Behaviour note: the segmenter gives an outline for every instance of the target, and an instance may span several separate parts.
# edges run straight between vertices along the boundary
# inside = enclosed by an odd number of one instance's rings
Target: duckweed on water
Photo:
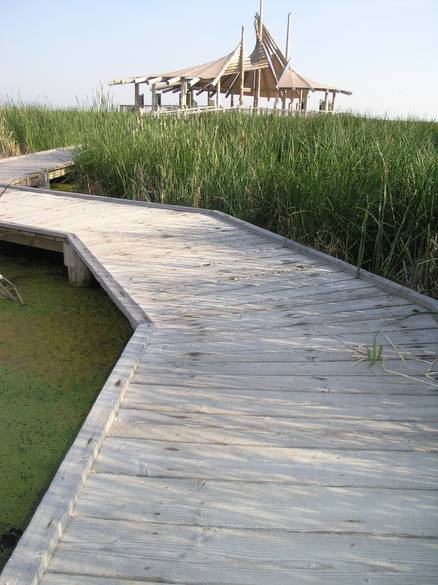
[[[25,308],[0,298],[0,569],[6,561],[70,446],[111,370],[131,335],[131,327],[100,288],[76,289],[69,286],[62,262],[56,264],[49,254],[27,249],[17,248],[21,254],[14,257],[12,245],[0,244],[0,271],[17,285],[26,303]]]

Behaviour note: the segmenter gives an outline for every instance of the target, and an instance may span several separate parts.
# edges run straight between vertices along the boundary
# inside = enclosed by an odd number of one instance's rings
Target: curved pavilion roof
[[[278,89],[295,90],[325,91],[333,91],[349,95],[353,93],[348,90],[338,88],[325,83],[310,80],[305,78],[300,75],[289,66],[284,71],[277,85]]]
[[[281,50],[272,37],[265,25],[261,25],[260,16],[256,14],[254,23],[256,31],[256,45],[249,57],[246,53],[242,41],[230,54],[213,61],[187,68],[162,73],[131,77],[124,80],[113,80],[109,85],[116,85],[134,83],[146,83],[154,86],[156,91],[169,92],[181,92],[181,85],[184,81],[191,89],[199,94],[205,91],[238,95],[240,91],[241,68],[243,59],[244,81],[244,95],[253,95],[256,90],[256,71],[260,70],[260,97],[277,97],[281,94],[286,97],[297,97],[304,91],[328,91],[351,94],[351,92],[328,84],[312,81],[302,76],[292,69]]]

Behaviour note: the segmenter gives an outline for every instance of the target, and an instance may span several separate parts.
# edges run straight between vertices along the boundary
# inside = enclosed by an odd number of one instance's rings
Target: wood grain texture
[[[435,536],[438,519],[438,491],[353,488],[340,488],[313,486],[294,486],[271,483],[266,484],[246,483],[243,490],[241,484],[228,481],[145,478],[92,473],[77,505],[75,515],[105,519],[200,526],[216,526],[247,529],[272,529],[305,532],[365,533],[387,535]]]
[[[291,533],[279,530],[251,530],[229,529],[210,526],[182,526],[147,523],[123,522],[85,518],[73,519],[53,558],[51,570],[116,578],[121,574],[133,580],[193,583],[219,583],[251,585],[291,584],[291,574],[303,583],[309,582],[309,573],[326,582],[327,577],[350,578],[350,582],[365,582],[368,575],[382,577],[396,573],[416,579],[420,575],[436,575],[438,560],[438,544],[434,539],[385,537],[354,535],[336,535]]]
[[[310,449],[262,446],[199,444],[155,442],[129,438],[107,437],[94,466],[95,471],[116,474],[147,477],[166,477],[210,479],[223,479],[244,482],[272,482],[296,485],[362,486],[404,489],[435,489],[438,479],[437,465],[438,453],[426,452],[359,451],[344,449]]]

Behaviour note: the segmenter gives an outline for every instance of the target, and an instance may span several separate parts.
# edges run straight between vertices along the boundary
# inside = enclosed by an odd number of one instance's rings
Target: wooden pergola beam
[[[169,86],[169,85],[173,85],[180,82],[181,78],[181,76],[176,76],[176,77],[165,79],[165,83]]]
[[[199,77],[197,77],[190,79],[188,82],[189,87],[193,87],[197,83],[201,80],[200,79]]]
[[[199,89],[196,94],[197,96],[206,91],[208,91],[210,94],[212,84],[209,80],[209,82]]]
[[[161,81],[163,79],[162,76],[157,76],[159,77],[152,78],[148,78],[146,83],[149,85],[154,85]]]

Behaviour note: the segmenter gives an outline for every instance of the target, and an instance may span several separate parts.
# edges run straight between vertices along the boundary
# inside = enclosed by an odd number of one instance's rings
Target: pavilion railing
[[[182,108],[178,106],[165,106],[154,108],[151,106],[146,106],[140,109],[140,114],[148,116],[159,117],[165,116],[184,117],[206,113],[215,113],[224,114],[232,112],[240,112],[249,115],[265,115],[276,116],[299,117],[307,117],[323,115],[333,115],[335,112],[331,110],[310,110],[288,109],[260,107],[246,107],[236,106],[232,107],[212,106],[201,106]],[[134,106],[120,106],[120,111],[134,111]]]
[[[323,110],[296,110],[288,109],[284,110],[280,108],[260,108],[236,106],[227,108],[214,106],[198,106],[190,108],[180,108],[177,106],[169,108],[161,108],[154,110],[150,107],[141,109],[141,113],[148,116],[150,115],[158,117],[163,116],[174,116],[182,118],[188,116],[198,115],[208,113],[226,114],[232,112],[240,112],[252,116],[277,116],[304,117],[324,115],[336,113],[331,110],[327,111]]]

